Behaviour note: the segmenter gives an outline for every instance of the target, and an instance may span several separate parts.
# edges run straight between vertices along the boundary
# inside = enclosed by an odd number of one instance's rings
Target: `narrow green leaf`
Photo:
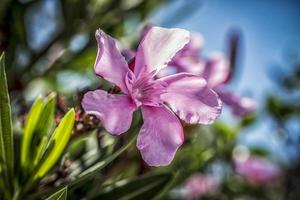
[[[164,174],[159,174],[149,175],[149,174],[132,180],[126,181],[126,180],[118,182],[115,184],[116,186],[93,197],[92,199],[96,199],[107,200],[112,199],[117,200],[144,199],[148,199],[149,197],[154,198],[156,194],[159,194],[165,187],[168,183],[173,178],[172,174],[166,173]]]
[[[35,132],[42,135],[40,136],[43,136],[48,135],[51,130],[53,125],[55,109],[56,101],[56,95],[55,93],[51,93],[46,99],[44,104],[43,109],[38,122],[36,128]]]
[[[45,200],[66,200],[67,198],[67,187],[65,187],[63,188],[52,195]]]
[[[168,182],[168,183],[164,185],[164,186],[159,193],[157,193],[153,199],[154,200],[156,200],[165,199],[165,198],[171,189],[178,183],[180,176],[180,172],[178,171],[176,172],[175,172]]]
[[[21,158],[21,164],[23,168],[28,169],[28,165],[30,162],[31,155],[32,156],[29,151],[31,148],[31,144],[33,135],[38,122],[43,109],[43,100],[41,96],[39,96],[32,106],[27,119],[24,130],[22,138]]]
[[[52,148],[47,149],[43,158],[35,174],[33,179],[35,180],[44,177],[47,173],[55,164],[62,155],[63,152],[68,143],[69,139],[70,139],[75,120],[75,113],[74,109],[71,109],[64,117],[61,121],[57,128],[55,130],[49,142],[49,145],[52,145]]]
[[[38,122],[34,131],[35,134],[33,139],[32,140],[31,145],[32,143],[33,147],[30,153],[33,155],[33,163],[35,167],[40,160],[46,148],[51,129],[52,129],[53,125],[55,111],[56,99],[56,95],[55,93],[51,93],[47,98],[45,102],[41,113]]]
[[[37,149],[37,150],[34,161],[33,160],[33,165],[36,166],[37,166],[37,165],[41,158],[46,148],[47,144],[47,136],[44,136],[41,140],[41,141]]]
[[[97,163],[91,167],[81,173],[77,179],[72,182],[69,183],[70,186],[78,187],[80,183],[82,183],[88,180],[93,177],[102,169],[109,164],[121,154],[129,148],[135,141],[137,137],[137,136],[135,133],[130,140],[126,145],[119,149],[114,153],[103,160]],[[136,130],[138,130],[137,128]]]
[[[53,124],[55,108],[55,103],[56,95],[55,93],[51,93],[46,100],[44,104],[41,96],[36,100],[31,109],[29,113],[28,118],[25,125],[22,142],[21,162],[23,167],[27,170],[34,169],[35,164],[39,161],[40,157],[43,153],[44,148],[48,141],[44,139],[45,135],[47,140],[47,138],[52,128]]]
[[[1,155],[0,160],[4,162],[3,170],[6,171],[6,176],[9,180],[10,181],[12,179],[13,175],[14,160],[13,139],[12,124],[11,115],[11,111],[9,95],[5,70],[4,57],[4,52],[0,57],[0,149]]]
[[[68,186],[72,188],[73,189],[79,187],[87,181],[91,179],[105,167],[124,152],[130,147],[133,145],[136,140],[137,136],[137,132],[139,131],[140,123],[136,123],[136,125],[131,128],[128,132],[132,134],[131,138],[130,138],[128,143],[109,156],[99,162],[81,173],[76,179],[69,182],[68,181]],[[51,193],[56,188],[49,188],[47,189],[36,192],[33,196],[32,194],[31,198],[34,199],[40,197],[43,195]],[[53,147],[49,147],[47,148],[51,148]]]

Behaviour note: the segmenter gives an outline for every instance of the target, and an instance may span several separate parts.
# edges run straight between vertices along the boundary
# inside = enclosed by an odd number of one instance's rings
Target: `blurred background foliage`
[[[19,91],[30,92],[35,90],[37,94],[41,91],[54,90],[66,93],[73,94],[76,89],[81,89],[91,84],[91,67],[95,59],[95,53],[96,45],[94,39],[95,30],[99,28],[116,37],[129,37],[136,32],[139,24],[144,22],[146,18],[153,9],[161,4],[160,0],[149,1],[131,0],[114,1],[102,0],[80,1],[74,0],[58,1],[45,0],[47,1],[21,1],[9,0],[1,3],[0,30],[0,51],[6,51],[6,65],[9,66],[7,71],[10,89],[12,92],[16,91],[16,95],[21,98]],[[30,100],[30,94],[26,94]]]
[[[93,72],[93,66],[96,55],[96,43],[94,37],[95,30],[100,28],[121,41],[119,45],[125,48],[135,47],[139,38],[139,33],[143,26],[147,24],[150,14],[159,7],[174,2],[165,0],[51,0],[0,0],[0,52],[5,52],[5,62],[12,113],[14,140],[15,164],[13,180],[6,195],[6,186],[0,184],[1,191],[0,195],[1,199],[118,199],[186,199],[184,188],[188,178],[196,174],[204,174],[216,178],[220,184],[217,190],[210,194],[205,195],[200,199],[237,200],[282,200],[298,200],[300,196],[300,145],[299,124],[300,111],[299,96],[300,74],[300,60],[298,55],[293,55],[290,70],[278,66],[269,75],[280,92],[266,94],[263,104],[256,114],[242,118],[235,119],[234,123],[222,119],[211,126],[185,126],[185,143],[179,151],[171,165],[167,167],[151,168],[144,163],[134,145],[136,135],[142,123],[140,113],[135,113],[134,122],[130,130],[121,137],[115,138],[105,132],[95,117],[84,114],[80,106],[81,95],[88,89],[101,88],[109,89],[110,87],[106,82],[96,77]],[[24,151],[21,146],[30,115],[30,106],[39,95],[55,99],[53,105],[53,117],[48,118],[50,125],[49,134],[53,133],[53,125],[57,126],[69,109],[75,107],[75,124],[67,146],[63,154],[58,155],[59,162],[51,163],[54,167],[33,182],[26,180],[32,171],[23,165],[20,156]],[[288,148],[287,158],[283,161],[270,153],[267,148],[253,147],[246,147],[239,144],[239,134],[259,121],[264,121],[264,113],[271,117],[274,131],[285,145],[284,152]],[[258,185],[251,182],[236,172],[234,160],[240,154],[249,157],[254,156],[268,158],[281,169],[281,176],[270,184]],[[227,34],[226,52],[231,64],[235,80],[241,65],[241,46],[242,34],[237,28]],[[191,15],[200,8],[203,1],[187,1],[177,10],[178,16],[171,15],[163,21],[168,24],[175,20],[180,20]],[[39,155],[37,148],[31,148],[33,159]],[[38,138],[34,144],[42,145],[42,136]],[[35,125],[33,133],[37,134],[41,127]],[[34,102],[49,102],[40,97]],[[22,184],[28,181],[30,185],[22,189]],[[58,94],[53,97],[52,90]]]

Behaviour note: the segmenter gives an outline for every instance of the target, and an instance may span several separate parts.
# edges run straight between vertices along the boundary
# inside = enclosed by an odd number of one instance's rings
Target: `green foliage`
[[[0,154],[0,170],[1,174],[0,175],[4,178],[0,180],[4,180],[2,184],[6,186],[7,191],[12,191],[13,184],[12,182],[13,178],[14,166],[14,160],[13,137],[12,126],[11,111],[10,102],[8,90],[5,70],[4,57],[4,52],[0,57]]]
[[[0,188],[4,194],[4,198],[8,199],[13,198],[12,196],[17,199],[23,192],[29,189],[36,179],[39,179],[45,176],[46,174],[54,165],[61,156],[70,138],[73,129],[75,118],[75,113],[73,109],[68,112],[57,127],[52,136],[49,134],[52,128],[55,108],[55,95],[53,94],[49,95],[44,104],[42,97],[38,98],[33,105],[28,116],[22,139],[21,158],[22,173],[26,176],[31,174],[24,188],[20,190],[14,191],[15,184],[14,169],[13,133],[12,128],[11,111],[7,83],[4,62],[4,53],[0,58],[0,83],[1,89],[0,100],[0,146],[1,152],[0,156],[1,160],[0,165],[1,178],[0,183]],[[63,199],[61,197],[56,199]]]
[[[51,130],[53,126],[54,117],[56,101],[56,95],[55,93],[51,93],[47,98],[45,101],[42,112],[41,112],[39,121],[38,121],[35,132],[39,134],[41,135],[39,136],[47,136]]]
[[[289,102],[282,99],[276,96],[269,96],[266,102],[266,108],[270,115],[276,119],[281,121],[282,120],[287,120],[289,117],[294,116],[300,115],[300,106],[298,105],[294,105]]]
[[[58,126],[53,133],[51,131],[53,124],[55,105],[55,94],[50,94],[44,103],[42,97],[39,97],[32,106],[26,123],[22,139],[21,158],[23,158],[21,165],[22,172],[25,185],[20,187],[20,191],[16,193],[16,199],[25,194],[40,180],[50,171],[61,157],[70,139],[75,120],[75,112],[73,108],[63,117]],[[62,196],[57,199],[60,199],[64,196]]]
[[[110,164],[130,147],[131,147],[135,140],[136,140],[136,136],[133,136],[126,145],[125,145],[107,157],[94,164],[87,169],[83,171],[74,179],[64,184],[64,185],[69,187],[71,191],[73,191],[77,188],[81,189],[82,188],[83,188],[99,174],[101,174],[101,172],[105,170],[105,166],[106,167]],[[50,193],[51,193],[58,189],[53,187],[52,188],[48,188],[44,190],[39,191],[31,197],[35,198],[43,196]],[[100,187],[100,185],[93,185],[91,186],[96,186]],[[61,188],[61,186],[58,187]]]
[[[101,170],[109,164],[124,152],[130,147],[131,147],[134,142],[135,142],[137,137],[136,132],[139,129],[135,128],[134,130],[135,132],[127,144],[123,146],[115,152],[110,155],[104,159],[98,162],[92,166],[82,172],[81,173],[77,178],[77,179],[72,182],[68,183],[71,185],[69,186],[73,186],[77,187],[83,184],[87,181],[92,178]]]
[[[37,99],[31,108],[26,122],[22,139],[21,160],[21,165],[26,176],[27,175],[34,173],[33,181],[41,178],[45,176],[46,174],[53,166],[61,156],[70,138],[74,124],[75,118],[75,113],[73,109],[68,112],[61,121],[57,128],[55,130],[53,134],[51,134],[51,130],[53,125],[53,121],[55,108],[55,101],[56,95],[53,93],[48,96],[44,103],[41,96]],[[32,170],[36,170],[33,173]]]
[[[48,143],[48,147],[44,154],[36,171],[33,179],[39,179],[45,176],[47,173],[53,166],[58,160],[61,156],[71,136],[72,131],[74,124],[75,118],[75,114],[74,109],[71,109],[64,117],[54,132]]]
[[[164,190],[164,189],[172,179],[174,175],[166,173],[164,174],[156,174],[150,175],[152,174],[142,176],[142,177],[131,180],[123,180],[115,183],[114,186],[110,186],[107,190],[107,191],[102,192],[94,197],[93,199],[100,199],[107,200],[111,199],[118,200],[129,200],[136,199],[134,200],[142,199],[140,200],[147,199],[157,199],[160,192]]]
[[[6,50],[8,57],[7,62],[9,66],[14,66],[9,68],[8,77],[10,78],[11,88],[18,90],[22,90],[39,78],[51,82],[51,88],[60,91],[61,85],[57,80],[57,76],[65,70],[84,73],[91,71],[96,55],[96,44],[94,38],[95,30],[100,28],[117,38],[126,36],[126,26],[130,23],[133,29],[127,33],[127,37],[131,38],[137,36],[133,34],[132,30],[137,28],[141,23],[146,21],[146,17],[150,14],[152,10],[160,5],[165,0],[154,0],[150,1],[142,0],[137,1],[127,0],[87,0],[83,1],[75,0],[59,0],[51,3],[51,12],[55,12],[55,18],[42,13],[49,2],[37,0],[27,1],[15,1],[3,0],[0,5],[0,9],[6,12],[0,12],[0,19],[2,38],[1,42],[4,41],[4,45],[0,45],[0,50]],[[44,35],[42,44],[40,48],[33,47],[37,37],[31,31],[37,28],[43,28],[43,24],[53,23],[55,28],[52,33]],[[80,35],[86,37],[87,41],[83,43],[82,47],[75,50],[70,47],[73,39]],[[17,61],[20,56],[26,56],[26,62],[19,62]],[[59,56],[60,50],[54,51],[58,47],[63,48],[63,53]],[[40,16],[44,16],[36,20],[36,16]],[[5,30],[2,33],[2,26]],[[22,95],[18,92],[17,95]],[[42,23],[35,23],[38,21]]]
[[[50,196],[51,197],[49,197],[45,200],[66,200],[67,198],[67,187],[65,187],[63,188]]]
[[[32,160],[30,159],[32,155],[31,152],[29,152],[31,148],[32,140],[34,133],[35,129],[40,118],[40,114],[42,113],[43,107],[43,100],[41,96],[34,102],[33,106],[32,106],[27,119],[22,137],[22,141],[21,158],[21,164],[24,169],[28,169],[29,167],[28,165],[30,164]]]
[[[241,121],[240,124],[242,127],[247,127],[253,124],[257,120],[256,118],[257,116],[253,113],[249,115],[244,117]]]

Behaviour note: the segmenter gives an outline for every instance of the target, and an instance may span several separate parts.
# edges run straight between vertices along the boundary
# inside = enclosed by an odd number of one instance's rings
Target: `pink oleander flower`
[[[271,183],[277,179],[278,179],[280,175],[280,171],[278,167],[267,159],[253,156],[251,157],[250,157],[246,160],[235,160],[235,169],[237,173],[244,177],[250,182],[257,185],[262,185]]]
[[[192,34],[190,42],[182,49],[178,52],[175,56],[168,64],[170,68],[176,69],[175,72],[186,72],[193,73],[205,78],[208,84],[208,86],[218,93],[222,101],[232,109],[233,114],[243,117],[255,111],[256,107],[255,103],[252,99],[244,97],[240,97],[231,92],[226,90],[227,89],[223,86],[227,84],[231,77],[231,71],[228,60],[226,58],[223,54],[215,54],[211,56],[206,60],[204,60],[199,57],[202,47],[202,37],[196,34]]]
[[[193,175],[187,180],[183,188],[183,195],[185,199],[199,199],[205,196],[214,192],[216,192],[219,187],[220,184],[218,180],[215,178],[211,176],[207,175]]]
[[[220,115],[221,109],[221,102],[216,93],[208,87],[207,82],[201,77],[188,73],[180,73],[158,79],[154,77],[160,70],[166,67],[168,62],[173,58],[175,54],[189,42],[189,32],[182,29],[169,29],[158,27],[152,27],[145,35],[139,45],[133,60],[128,64],[117,48],[114,39],[100,30],[96,30],[96,37],[98,45],[98,51],[94,69],[96,74],[119,87],[123,94],[110,94],[103,90],[98,90],[87,92],[82,101],[82,105],[85,111],[98,117],[107,131],[113,135],[119,135],[127,131],[131,125],[133,112],[139,108],[141,109],[144,123],[142,126],[137,139],[137,147],[140,151],[143,159],[149,166],[155,166],[168,165],[172,160],[177,150],[183,142],[184,138],[182,126],[178,117],[188,123],[211,124]]]
[[[231,110],[234,115],[243,117],[249,115],[249,114],[254,112],[256,108],[256,103],[250,98],[246,97],[242,97],[238,96],[231,92],[224,89],[218,89],[217,92],[223,102],[227,105],[231,107]]]

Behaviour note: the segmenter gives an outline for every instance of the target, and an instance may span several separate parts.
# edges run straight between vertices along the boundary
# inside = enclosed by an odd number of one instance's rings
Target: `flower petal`
[[[235,160],[235,169],[237,173],[243,176],[251,182],[260,185],[268,184],[273,182],[280,177],[280,169],[273,163],[269,160],[262,157],[252,156],[245,160]]]
[[[103,32],[101,29],[97,30],[95,35],[98,45],[98,51],[96,61],[94,67],[95,73],[100,76],[104,78],[106,80],[113,83],[119,87],[120,87],[123,92],[127,94],[127,89],[124,82],[125,76],[128,73],[130,73],[130,71],[124,57],[123,57],[118,49],[117,49],[115,40],[111,37]]]
[[[183,49],[179,52],[177,53],[182,55],[181,56],[195,57],[199,57],[201,51],[203,47],[204,41],[204,39],[202,35],[201,34],[192,32],[190,35],[190,39],[189,43],[187,43]]]
[[[214,177],[209,175],[195,174],[188,178],[183,188],[184,190],[183,197],[184,195],[185,199],[202,199],[200,198],[212,192],[216,192],[218,188],[220,185],[220,183],[218,179]]]
[[[190,36],[190,42],[185,45],[172,59],[168,64],[168,67],[173,67],[177,68],[177,72],[185,72],[192,73],[197,75],[201,74],[204,70],[205,66],[205,62],[199,57],[201,50],[203,46],[203,38],[200,34],[196,33],[191,33]]]
[[[246,97],[240,97],[236,95],[231,92],[227,91],[222,91],[224,90],[219,89],[218,92],[222,101],[227,105],[231,107],[232,111],[233,114],[240,117],[243,117],[255,111],[256,107],[256,106],[255,102],[251,99]]]
[[[214,54],[207,60],[206,65],[201,75],[202,77],[206,79],[209,86],[209,87],[214,88],[224,83],[229,79],[231,71],[228,60],[226,58],[223,54],[219,53],[218,54]]]
[[[185,30],[176,28],[170,29],[163,28],[159,27],[151,27],[147,32],[139,45],[136,56],[135,65],[135,73],[136,77],[142,73],[159,72],[162,68],[166,67],[168,62],[174,57],[177,52],[185,46],[189,41],[189,32]]]
[[[168,84],[166,93],[162,94],[161,98],[168,103],[172,110],[183,120],[188,123],[210,124],[220,115],[221,111],[222,104],[217,94],[213,91],[207,87],[206,81],[202,78],[198,76],[192,74],[186,73],[180,73],[173,75],[161,79]]]
[[[91,91],[86,93],[83,98],[82,103],[83,108],[87,113],[96,115],[101,121],[105,129],[110,133],[114,135],[119,135],[127,131],[130,127],[132,120],[132,113],[136,110],[136,106],[132,100],[128,96],[124,95],[115,95],[109,94],[105,91],[101,90]]]
[[[176,59],[174,59],[169,63],[169,67],[175,66],[177,68],[177,72],[184,72],[191,73],[197,75],[202,75],[203,72],[205,68],[205,64],[207,64],[200,59],[195,57],[176,57]]]
[[[165,106],[161,107],[157,107],[143,106],[142,111],[144,123],[138,136],[137,141],[137,147],[140,151],[143,158],[146,163],[151,166],[164,166],[170,164],[174,157],[177,150],[184,140],[183,129],[178,118],[167,108]]]

